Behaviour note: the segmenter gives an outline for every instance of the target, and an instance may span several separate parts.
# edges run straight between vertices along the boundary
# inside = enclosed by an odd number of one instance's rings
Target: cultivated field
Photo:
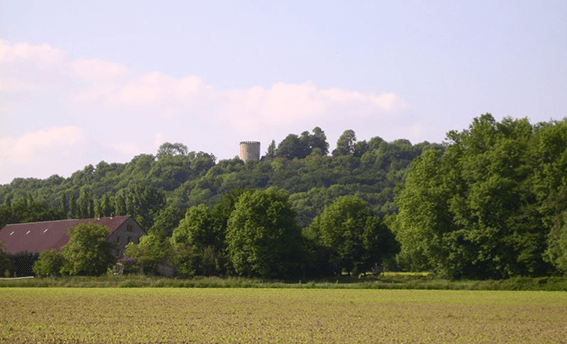
[[[139,288],[133,289],[105,288],[0,288],[0,343],[186,343],[374,343],[567,343],[567,292],[465,291],[315,289],[214,289]]]

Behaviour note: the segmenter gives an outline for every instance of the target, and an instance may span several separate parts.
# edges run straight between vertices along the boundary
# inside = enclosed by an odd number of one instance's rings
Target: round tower
[[[260,158],[260,142],[256,141],[244,141],[240,142],[240,158],[245,162],[249,161],[250,160],[259,160]]]

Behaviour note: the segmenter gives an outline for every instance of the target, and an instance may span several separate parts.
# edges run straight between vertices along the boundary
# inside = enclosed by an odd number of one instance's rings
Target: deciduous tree
[[[160,210],[154,220],[154,224],[147,232],[153,234],[161,239],[162,241],[172,236],[174,229],[178,227],[181,220],[184,216],[182,210],[171,206],[165,208]]]
[[[65,258],[65,263],[62,271],[70,275],[76,275],[80,274],[89,275],[100,275],[106,272],[107,270],[116,260],[112,253],[113,244],[106,241],[109,234],[109,228],[105,226],[96,224],[92,222],[85,223],[81,223],[68,230],[68,234],[70,238],[68,243],[63,248],[63,254]]]
[[[286,191],[270,188],[266,190],[257,190],[245,193],[241,195],[229,219],[226,238],[228,250],[228,255],[236,273],[240,275],[279,278],[289,276],[294,272],[298,272],[301,247],[301,239],[300,230],[295,221],[295,214],[289,201],[289,197]]]
[[[156,156],[158,160],[164,158],[171,157],[179,155],[183,156],[187,156],[188,152],[188,150],[187,146],[181,143],[173,143],[165,142],[160,146],[156,155]]]
[[[336,272],[347,271],[355,274],[369,271],[374,267],[381,266],[384,260],[397,253],[399,246],[390,230],[384,225],[381,219],[373,214],[366,202],[356,196],[342,196],[333,202],[330,206],[326,207],[322,214],[315,219],[310,227],[311,237],[326,249],[329,263],[334,267]]]
[[[160,240],[160,238],[153,234],[148,234],[140,238],[140,242],[137,244],[130,242],[127,246],[124,256],[127,257],[136,259],[137,264],[141,267],[144,274],[155,275],[158,273],[158,264],[168,256],[170,248],[169,247],[169,241]]]
[[[266,157],[272,159],[276,157],[276,145],[275,140],[272,140],[272,141],[268,147],[266,154]]]
[[[400,211],[398,218],[400,222],[398,236],[404,248],[402,252],[406,258],[423,264],[424,260],[439,273],[452,278],[504,278],[521,275],[535,276],[549,273],[549,267],[543,259],[548,231],[542,221],[534,185],[534,171],[538,171],[537,161],[532,148],[534,132],[527,119],[515,120],[507,118],[498,123],[489,113],[473,120],[468,130],[448,133],[448,145],[444,154],[426,151],[421,159],[414,161],[398,200]]]
[[[343,133],[339,138],[337,142],[337,146],[335,150],[333,150],[332,155],[335,157],[353,154],[355,150],[356,137],[355,132],[351,129],[343,131]]]

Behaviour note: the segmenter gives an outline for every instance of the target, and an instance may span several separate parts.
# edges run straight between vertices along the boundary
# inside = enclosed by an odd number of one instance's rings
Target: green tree
[[[189,208],[186,213],[185,218],[181,220],[178,227],[173,231],[172,239],[174,243],[187,243],[201,247],[212,245],[218,245],[219,240],[218,233],[215,233],[215,220],[211,211],[209,208],[202,204],[200,205]]]
[[[3,205],[6,210],[10,210],[12,206],[12,195],[7,195],[4,199]]]
[[[172,236],[174,229],[178,227],[181,220],[184,216],[183,211],[179,209],[172,206],[169,206],[165,208],[160,210],[154,220],[154,224],[148,231],[149,234],[153,234],[160,238],[162,241]]]
[[[171,143],[167,142],[162,144],[159,148],[157,153],[156,156],[158,160],[164,158],[171,157],[179,155],[183,156],[187,156],[188,154],[188,149],[186,145],[179,143]]]
[[[295,158],[302,159],[308,155],[307,150],[308,146],[306,145],[308,144],[305,140],[301,140],[297,135],[293,134],[289,134],[278,146],[276,153],[276,156],[282,158],[289,160],[293,160]]]
[[[59,204],[59,212],[61,213],[61,217],[64,218],[67,216],[68,210],[66,196],[65,192],[64,192],[62,193],[61,194]]]
[[[115,212],[111,202],[111,199],[109,193],[104,193],[99,203],[99,211],[101,216],[106,217],[104,216],[109,216],[110,214]]]
[[[145,274],[154,275],[158,274],[158,264],[163,260],[167,258],[170,250],[168,241],[163,241],[157,236],[153,234],[148,234],[140,238],[139,245],[131,242],[127,245],[124,256],[127,257],[136,259],[138,265],[142,266],[142,270]]]
[[[560,216],[556,217],[556,222],[553,226],[549,234],[548,241],[548,247],[545,253],[545,259],[551,263],[560,272],[567,275],[567,211]]]
[[[77,200],[78,212],[79,218],[94,218],[94,202],[92,198],[92,194],[89,186],[85,185],[85,186],[81,187],[79,196]]]
[[[287,192],[270,188],[266,190],[259,190],[243,193],[240,197],[229,219],[226,237],[229,258],[236,273],[240,275],[268,277],[273,278],[286,277],[299,270],[301,247],[301,235],[300,230],[295,221],[295,213],[291,206]]]
[[[11,223],[11,212],[10,210],[6,210],[4,207],[0,206],[0,228],[2,228],[6,225],[10,223]]]
[[[468,130],[448,133],[448,145],[443,155],[428,151],[411,165],[405,186],[400,193],[398,203],[400,208],[398,237],[404,248],[402,252],[406,259],[428,264],[437,272],[451,278],[505,278],[521,275],[535,276],[549,273],[549,267],[542,258],[546,245],[547,231],[540,215],[533,175],[538,169],[533,151],[533,128],[526,119],[516,120],[508,118],[498,123],[489,113],[474,120]]]
[[[334,268],[337,273],[344,271],[355,274],[366,272],[375,267],[381,266],[384,260],[397,253],[399,246],[390,230],[385,226],[380,218],[374,215],[366,202],[356,196],[342,196],[333,202],[330,206],[326,207],[322,214],[315,219],[310,227],[310,237],[315,240],[326,249],[329,262]]]
[[[114,245],[106,241],[109,234],[109,228],[105,226],[96,224],[92,222],[85,223],[81,223],[68,230],[68,234],[70,238],[68,243],[63,246],[63,254],[65,258],[65,264],[61,272],[71,275],[100,275],[106,272],[109,267],[115,263],[116,259],[112,253]]]
[[[41,252],[38,259],[33,266],[33,271],[36,275],[41,277],[52,276],[58,276],[61,272],[62,269],[65,264],[65,258],[62,252],[53,249]]]
[[[296,158],[303,159],[311,153],[311,148],[312,138],[308,131],[303,131],[299,137],[299,142],[300,146],[299,151],[300,154]]]
[[[120,189],[111,200],[112,200],[112,204],[114,209],[115,209],[115,215],[130,215],[126,206],[126,200],[127,190],[125,187],[124,189]]]
[[[310,144],[311,151],[314,149],[319,148],[321,151],[321,155],[325,156],[326,155],[328,154],[329,150],[329,144],[328,144],[326,136],[324,132],[321,128],[317,126],[312,131],[311,139]]]
[[[195,156],[191,161],[191,167],[193,174],[198,176],[201,175],[205,175],[211,168],[215,166],[216,158],[213,154],[210,154],[202,152],[198,152]]]
[[[276,145],[275,140],[272,140],[267,150],[266,155],[267,158],[272,159],[276,157]]]
[[[546,252],[543,257],[549,262],[560,272],[567,274],[567,178],[565,174],[567,167],[567,119],[558,122],[540,123],[536,132],[537,144],[534,156],[538,158],[539,169],[533,171],[536,194],[541,206],[540,210],[545,226],[549,229]]]
[[[14,201],[3,216],[5,221],[12,223],[20,223],[44,221],[59,220],[63,218],[63,214],[55,209],[48,206],[46,202],[41,199],[36,200],[35,201],[31,195],[23,195],[23,197]]]
[[[154,218],[165,205],[166,201],[164,192],[154,187],[140,183],[136,183],[123,190],[123,193],[116,195],[116,198],[122,197],[124,201],[124,205],[125,209],[120,211],[125,215],[127,214],[133,216],[136,220],[143,228],[148,229],[152,227],[154,220]],[[118,213],[119,207],[117,203],[116,208]]]
[[[78,209],[76,199],[76,197],[74,193],[72,193],[70,198],[69,201],[69,209],[68,218],[74,219],[79,218]]]
[[[223,254],[224,256],[224,235],[223,228],[219,226],[213,212],[202,204],[188,209],[185,218],[181,220],[178,227],[174,230],[172,237],[172,242],[179,251],[179,245],[184,245],[190,257],[184,257],[185,270],[190,271],[190,274],[208,275],[217,274],[221,271],[224,264]]]
[[[354,146],[354,150],[353,152],[354,156],[359,158],[361,157],[368,151],[369,147],[368,143],[364,140],[362,141],[358,141]]]
[[[344,131],[343,133],[339,138],[337,142],[337,146],[335,150],[333,150],[332,155],[335,157],[353,154],[355,150],[356,136],[353,130],[349,129]]]
[[[396,238],[401,244],[401,251],[398,256],[399,264],[413,271],[422,271],[440,265],[444,258],[442,247],[443,243],[442,233],[447,233],[455,230],[452,217],[449,211],[449,205],[447,201],[450,196],[450,191],[440,176],[448,172],[440,168],[443,151],[431,150],[423,153],[423,155],[415,160],[411,167],[411,172],[407,177],[405,184],[398,196],[397,202],[400,210],[396,220],[400,227],[396,233]]]

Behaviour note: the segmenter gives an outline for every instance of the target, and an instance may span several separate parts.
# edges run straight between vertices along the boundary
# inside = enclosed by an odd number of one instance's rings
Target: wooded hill
[[[265,212],[265,219],[276,229],[278,220],[292,228],[301,228],[301,257],[282,248],[281,257],[299,257],[303,271],[317,272],[319,266],[327,265],[322,273],[371,269],[373,261],[382,261],[374,253],[401,249],[396,259],[388,262],[390,268],[429,270],[450,278],[506,278],[514,276],[539,276],[567,273],[567,120],[530,124],[527,119],[506,118],[499,123],[488,113],[474,120],[467,130],[449,132],[445,144],[412,144],[404,139],[386,142],[378,137],[358,142],[352,129],[345,131],[330,156],[324,132],[319,128],[298,135],[290,134],[277,146],[273,141],[262,160],[244,163],[237,158],[217,162],[212,154],[191,152],[182,144],[163,144],[156,155],[139,155],[129,163],[89,165],[66,179],[55,175],[45,180],[18,179],[0,188],[0,219],[3,223],[42,220],[60,217],[92,217],[96,214],[131,214],[156,237],[147,240],[134,252],[138,258],[153,250],[159,253],[164,242],[179,247],[172,251],[180,265],[187,267],[187,274],[204,273],[206,258],[218,265],[218,259],[227,261],[225,271],[243,275],[278,276],[269,268],[285,262],[278,258],[269,264],[265,260],[253,268],[238,242],[244,234],[252,236],[262,225],[247,233],[242,232],[257,212]],[[290,212],[287,202],[297,214],[297,224],[285,222]],[[206,238],[208,227],[220,229],[216,238]],[[398,243],[374,237],[387,238],[390,230]],[[259,240],[254,248],[270,252]],[[297,244],[299,232],[294,230],[296,237],[285,239]],[[264,192],[242,191],[246,188],[268,190]],[[347,236],[357,231],[357,238]],[[282,265],[281,271],[292,271]]]
[[[368,202],[377,214],[389,214],[397,211],[394,201],[394,188],[403,181],[405,172],[411,161],[421,154],[423,150],[431,148],[442,149],[442,145],[425,143],[413,145],[407,139],[386,142],[377,136],[368,141],[357,141],[353,130],[347,130],[339,140],[338,148],[329,156],[325,133],[319,128],[315,128],[312,134],[305,132],[300,135],[289,134],[276,148],[274,141],[260,161],[250,161],[245,163],[237,157],[216,162],[214,155],[202,152],[191,152],[182,144],[164,143],[155,155],[138,155],[125,164],[100,162],[96,166],[90,165],[66,178],[55,175],[43,180],[31,178],[16,178],[9,184],[0,187],[0,202],[16,207],[13,222],[24,222],[49,219],[58,215],[45,213],[49,208],[60,209],[62,216],[73,218],[91,218],[99,213],[107,216],[111,213],[143,216],[140,222],[145,229],[153,226],[153,218],[162,207],[169,206],[183,210],[201,204],[211,206],[217,203],[224,194],[239,188],[265,188],[273,186],[287,191],[296,210],[299,226],[305,227],[340,195],[356,195]],[[150,209],[137,208],[125,203],[133,202],[132,197],[153,197],[154,206]],[[33,204],[40,209],[29,211],[22,209]],[[0,224],[10,223],[9,219],[0,219]]]

